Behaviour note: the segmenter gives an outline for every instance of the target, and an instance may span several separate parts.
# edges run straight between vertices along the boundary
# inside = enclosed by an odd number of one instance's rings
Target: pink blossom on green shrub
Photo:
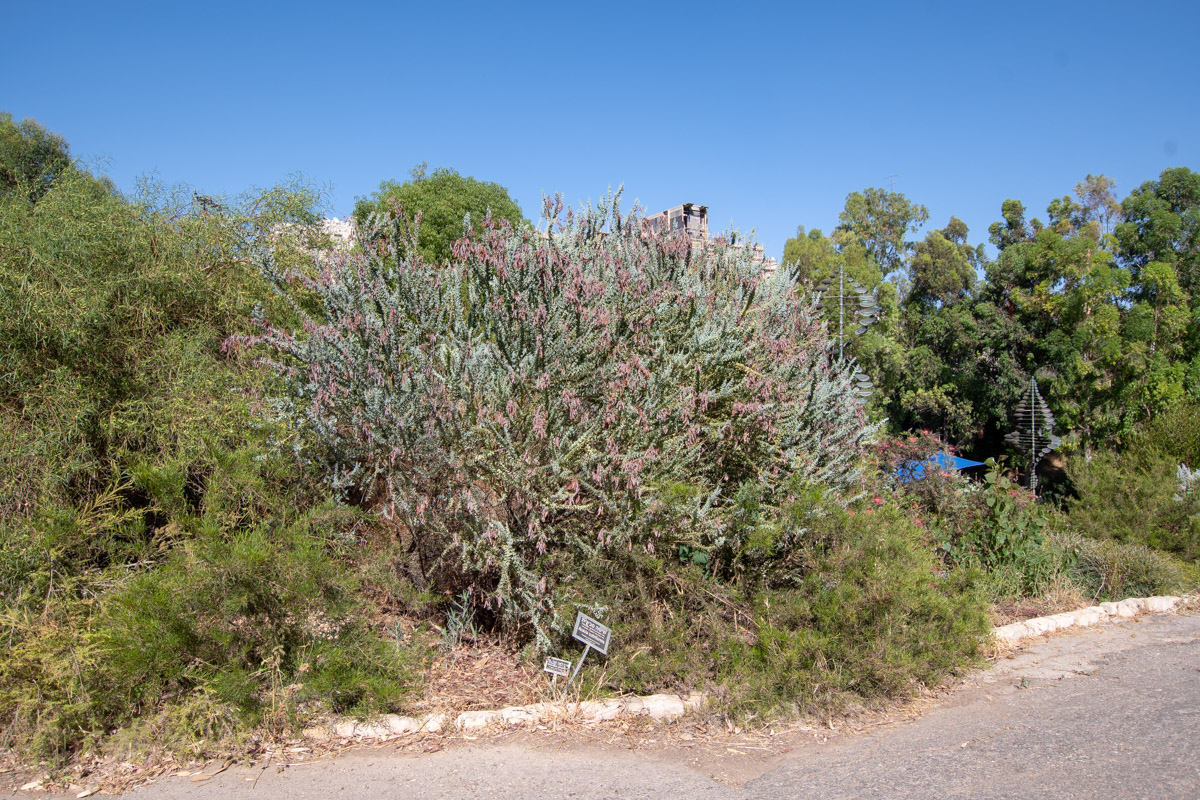
[[[262,268],[304,321],[297,332],[261,319],[262,334],[241,344],[262,346],[286,387],[278,397],[277,412],[294,424],[298,451],[350,497],[379,510],[422,558],[424,578],[437,588],[469,590],[477,603],[532,625],[542,646],[560,621],[554,614],[573,562],[600,551],[632,554],[724,547],[733,530],[733,495],[740,486],[757,485],[779,505],[800,485],[817,485],[829,493],[851,487],[859,477],[861,447],[872,431],[850,382],[852,367],[831,357],[824,325],[783,280],[765,279],[747,250],[644,231],[636,216],[623,216],[615,196],[576,213],[548,200],[542,232],[484,220],[457,242],[449,265],[423,263],[401,222],[366,232],[358,254],[324,257],[309,275],[279,272],[267,256]]]

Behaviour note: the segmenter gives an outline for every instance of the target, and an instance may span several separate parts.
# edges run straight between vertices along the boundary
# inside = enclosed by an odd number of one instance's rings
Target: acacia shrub
[[[307,459],[322,466],[330,482],[391,519],[422,563],[423,576],[456,594],[467,586],[476,604],[532,625],[541,648],[564,623],[556,599],[577,561],[605,554],[650,555],[683,547],[713,561],[714,573],[730,574],[758,524],[744,521],[735,498],[751,491],[762,508],[778,508],[811,485],[832,493],[855,485],[861,446],[873,431],[850,384],[851,366],[831,357],[824,325],[783,281],[764,278],[749,249],[649,232],[612,197],[576,213],[557,201],[546,202],[544,233],[487,219],[475,233],[458,241],[448,265],[425,263],[399,210],[363,237],[359,254],[337,254],[307,272],[283,269],[265,255],[262,268],[303,319],[297,330],[262,319],[263,333],[240,343],[264,345],[289,390],[277,399],[280,416],[295,425]],[[805,531],[801,524],[772,534],[765,550],[783,556]],[[304,297],[319,298],[319,312],[305,313]]]

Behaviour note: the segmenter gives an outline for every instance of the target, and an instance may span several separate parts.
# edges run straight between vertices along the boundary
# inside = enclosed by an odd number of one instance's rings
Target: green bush
[[[98,601],[82,602],[68,585],[40,617],[9,607],[4,618],[13,647],[0,663],[0,715],[8,721],[4,735],[7,745],[40,755],[60,757],[123,726],[160,726],[159,734],[186,741],[189,731],[202,735],[236,732],[262,723],[287,728],[304,707],[363,713],[399,708],[420,684],[425,649],[383,639],[365,624],[368,613],[345,559],[356,543],[341,537],[350,512],[332,507],[313,511],[296,521],[268,523],[227,533],[198,521],[196,534],[167,554],[163,562],[111,585]],[[94,589],[115,580],[111,574],[88,583]],[[165,730],[172,719],[184,729]]]
[[[971,664],[988,631],[984,602],[974,585],[980,573],[969,569],[947,572],[909,516],[892,505],[851,512],[827,506],[823,515],[810,517],[811,539],[786,570],[775,570],[735,586],[712,579],[701,566],[672,558],[644,559],[636,571],[605,561],[584,566],[573,577],[575,606],[611,624],[623,655],[596,668],[602,682],[623,692],[708,687],[722,711],[741,718],[769,718],[780,714],[825,713],[842,706],[905,695]],[[573,647],[565,638],[555,644],[566,653]]]
[[[410,665],[395,662],[389,672],[364,626],[355,583],[339,564],[336,542],[324,541],[320,525],[281,526],[268,524],[229,535],[204,530],[184,547],[177,549],[167,565],[142,575],[105,599],[99,623],[111,666],[129,680],[127,703],[140,708],[170,694],[209,685],[220,700],[250,714],[260,710],[270,691],[296,682],[304,686],[303,697],[326,700],[335,709],[379,710],[402,697],[414,678],[404,673]]]
[[[284,262],[304,250],[315,195],[299,186],[270,190],[242,200],[200,205],[187,194],[156,191],[134,202],[117,195],[106,182],[70,166],[62,141],[0,115],[0,642],[0,742],[22,754],[59,757],[103,743],[121,725],[143,731],[141,745],[242,731],[257,723],[289,724],[302,708],[375,709],[386,707],[419,682],[412,671],[420,659],[369,631],[354,589],[355,555],[340,538],[361,521],[322,504],[329,494],[300,470],[292,453],[278,453],[283,428],[265,423],[251,411],[272,375],[224,346],[230,335],[253,330],[252,311],[259,303],[288,318],[248,255],[269,238]]]
[[[757,604],[760,638],[754,645],[734,650],[743,658],[753,658],[755,677],[730,669],[727,680],[765,681],[762,696],[746,699],[761,710],[789,698],[807,712],[828,705],[826,696],[843,693],[869,699],[902,695],[919,686],[933,684],[969,662],[989,629],[982,600],[972,587],[977,575],[970,570],[943,571],[909,517],[895,507],[885,506],[871,514],[861,513],[843,519],[831,545],[816,552],[811,570],[792,588],[779,590],[777,596],[763,595]]]
[[[985,572],[988,592],[993,598],[1037,595],[1047,587],[1069,560],[1071,554],[1047,542],[1046,533],[1052,521],[1052,512],[1038,503],[1033,495],[1010,480],[994,460],[989,459],[987,472],[980,483],[973,481],[957,471],[928,468],[922,480],[893,481],[893,491],[929,531],[948,567],[977,567]],[[900,449],[893,446],[885,449],[885,455]]]
[[[942,543],[942,548],[952,562],[978,566],[990,572],[1005,571],[1019,578],[1019,591],[1035,595],[1057,572],[1056,551],[1047,546],[1045,531],[1050,522],[1047,512],[1038,506],[1032,494],[1015,485],[1005,476],[996,462],[990,458],[987,463],[989,468],[982,484],[972,492],[975,508],[969,527]]]
[[[1075,456],[1069,463],[1069,470],[1077,495],[1068,505],[1071,525],[1090,538],[1143,545],[1165,551],[1191,562],[1200,561],[1200,493],[1194,492],[1180,497],[1177,473],[1179,462],[1174,455],[1164,454],[1159,447],[1135,447],[1120,453],[1100,452],[1089,457]]]
[[[1200,400],[1188,398],[1177,402],[1135,431],[1130,437],[1129,451],[1155,451],[1177,464],[1184,463],[1195,469],[1200,469]]]
[[[193,504],[202,496],[212,453],[262,441],[266,435],[242,392],[261,388],[264,378],[223,349],[227,336],[250,328],[255,298],[271,295],[247,256],[249,245],[282,221],[307,218],[310,195],[299,189],[280,201],[274,191],[218,214],[169,204],[132,204],[110,192],[98,191],[92,176],[72,169],[59,174],[35,205],[17,193],[0,196],[0,442],[0,533],[45,529],[48,520],[76,516],[81,523],[99,521],[88,510],[117,487],[117,494],[106,508],[117,516],[137,508],[148,516],[146,539],[182,509],[152,508],[131,472],[173,467],[189,482]],[[92,547],[87,562],[59,561],[57,568],[70,571],[129,557]],[[128,528],[114,536],[128,543],[137,534]]]
[[[1200,583],[1200,570],[1189,566],[1172,557],[1140,544],[1080,537],[1070,543],[1078,555],[1068,572],[1084,593],[1097,600],[1120,600],[1131,597],[1186,593],[1195,590]]]

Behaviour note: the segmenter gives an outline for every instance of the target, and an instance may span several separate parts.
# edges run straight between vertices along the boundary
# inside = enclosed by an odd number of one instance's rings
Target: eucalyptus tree
[[[916,232],[929,216],[925,206],[911,201],[901,193],[889,191],[874,186],[848,195],[835,232],[847,234],[861,242],[870,258],[887,277],[903,267],[911,244],[906,237],[911,232]]]

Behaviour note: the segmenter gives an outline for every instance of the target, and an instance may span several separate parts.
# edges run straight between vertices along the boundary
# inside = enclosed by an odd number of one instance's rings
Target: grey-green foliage
[[[475,602],[532,624],[543,647],[556,623],[557,599],[575,560],[598,554],[710,548],[728,543],[737,488],[760,484],[769,507],[783,505],[800,486],[816,485],[829,492],[851,488],[859,475],[859,446],[872,430],[854,393],[849,366],[830,357],[827,335],[811,308],[798,302],[786,281],[763,280],[748,250],[651,234],[620,211],[616,196],[576,213],[548,202],[545,234],[487,221],[446,266],[422,261],[401,219],[367,236],[361,254],[326,257],[309,279],[279,268],[268,255],[262,269],[280,291],[295,299],[297,280],[322,303],[319,316],[305,316],[299,331],[265,325],[262,337],[290,388],[277,407],[301,432],[307,458],[323,463],[331,483],[381,510],[412,542],[430,577],[468,587]]]
[[[1200,469],[1191,469],[1185,464],[1178,464],[1176,471],[1177,490],[1172,499],[1179,503],[1183,503],[1196,493],[1200,492]]]

